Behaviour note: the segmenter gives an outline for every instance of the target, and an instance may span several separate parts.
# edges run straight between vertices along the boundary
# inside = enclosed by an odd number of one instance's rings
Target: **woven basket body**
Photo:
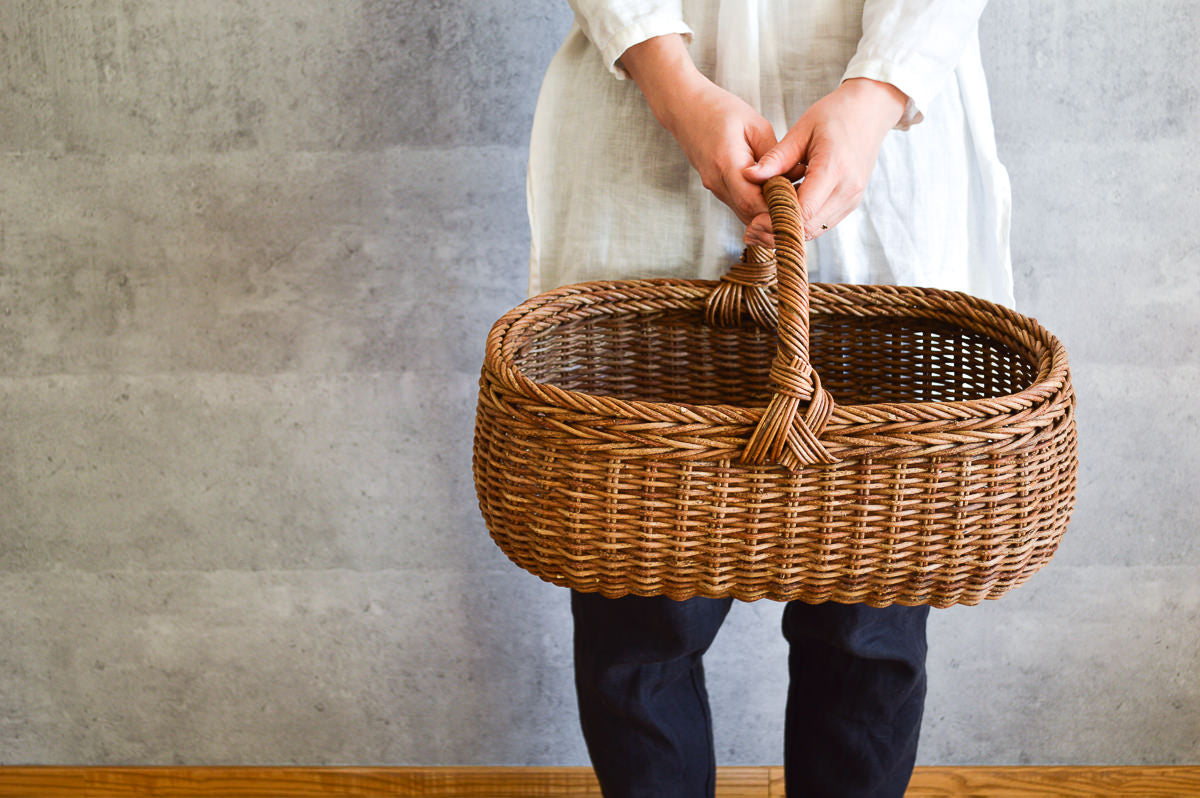
[[[1076,479],[1074,400],[1063,346],[1033,319],[962,293],[922,288],[808,284],[803,279],[803,245],[788,235],[785,192],[778,187],[771,204],[780,256],[779,287],[726,291],[743,308],[768,301],[779,308],[778,329],[735,309],[714,322],[713,297],[731,283],[680,279],[591,283],[551,291],[529,300],[497,321],[488,339],[477,412],[474,466],[479,503],[493,539],[514,562],[549,582],[603,595],[695,596],[947,606],[998,597],[1030,576],[1053,555],[1073,508]],[[802,315],[805,328],[799,342],[788,325]]]

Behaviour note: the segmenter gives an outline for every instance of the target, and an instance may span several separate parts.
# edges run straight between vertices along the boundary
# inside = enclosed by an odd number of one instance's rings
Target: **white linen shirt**
[[[661,34],[682,33],[699,70],[764,114],[780,138],[810,105],[850,77],[865,77],[893,84],[910,98],[902,119],[885,139],[860,207],[808,247],[813,281],[920,285],[960,290],[1010,306],[1014,303],[1008,239],[1011,200],[1007,174],[997,158],[987,90],[978,47],[977,26],[984,0],[571,0],[576,22],[549,67],[542,86],[532,130],[527,186],[531,231],[530,294],[585,280],[664,276],[716,278],[739,257],[744,229],[732,212],[707,191],[670,134],[658,125],[636,85],[626,75],[618,59],[629,46]]]

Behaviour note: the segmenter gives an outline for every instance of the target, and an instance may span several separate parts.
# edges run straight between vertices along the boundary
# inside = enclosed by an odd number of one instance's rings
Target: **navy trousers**
[[[702,659],[732,604],[730,599],[603,598],[597,594],[571,593],[575,631],[575,674],[582,729],[605,798],[712,798],[716,764]],[[784,757],[788,798],[880,798],[904,795],[914,764],[926,689],[925,659],[927,607],[872,607],[832,603],[813,605],[793,601],[784,608],[783,631],[789,645],[790,683],[786,711]]]

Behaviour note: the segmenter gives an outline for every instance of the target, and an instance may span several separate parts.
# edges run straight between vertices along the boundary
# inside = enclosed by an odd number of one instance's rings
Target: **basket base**
[[[958,574],[956,578],[932,568],[924,580],[898,574],[891,581],[875,576],[854,580],[833,572],[826,580],[807,572],[787,579],[763,577],[739,580],[733,574],[707,580],[679,569],[672,575],[649,573],[638,574],[620,560],[605,564],[590,556],[574,570],[562,569],[562,559],[556,558],[552,565],[533,556],[527,547],[513,546],[513,541],[493,535],[493,539],[515,564],[548,583],[585,593],[596,593],[608,598],[628,596],[662,596],[679,601],[696,597],[713,598],[731,598],[746,602],[769,600],[782,602],[799,601],[810,604],[833,602],[849,604],[860,603],[879,608],[895,605],[946,608],[957,605],[971,606],[998,599],[1025,582],[1053,556],[1058,542],[1043,547],[1021,567],[1005,573],[992,573],[983,578],[978,574]]]

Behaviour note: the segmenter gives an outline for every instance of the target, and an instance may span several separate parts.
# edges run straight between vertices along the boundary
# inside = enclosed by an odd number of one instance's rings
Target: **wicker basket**
[[[1074,505],[1077,465],[1073,394],[1064,347],[1033,319],[962,293],[913,287],[807,284],[800,221],[791,184],[778,178],[765,188],[776,236],[776,254],[753,247],[722,281],[664,279],[589,283],[554,290],[529,300],[498,320],[488,337],[480,387],[474,451],[475,482],[484,518],[495,541],[514,562],[551,583],[606,595],[696,596],[945,606],[998,597],[1026,579],[1053,555]]]

